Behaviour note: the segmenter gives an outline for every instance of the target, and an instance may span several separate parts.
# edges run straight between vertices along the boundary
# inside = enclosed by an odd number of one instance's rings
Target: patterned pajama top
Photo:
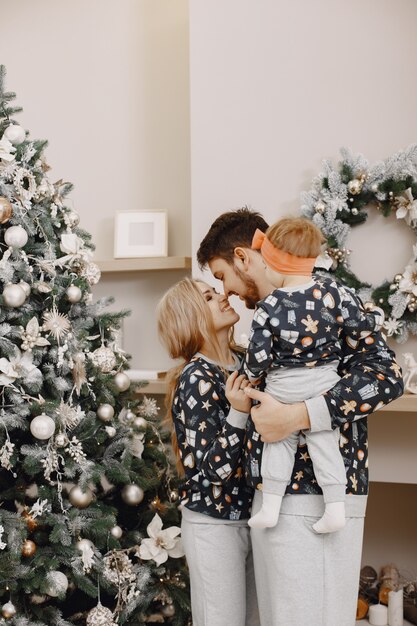
[[[185,481],[181,493],[181,503],[189,509],[218,519],[231,520],[247,519],[250,513],[253,491],[246,483],[242,466],[243,446],[245,438],[248,415],[232,409],[225,396],[225,373],[219,366],[202,355],[196,354],[183,369],[173,399],[172,410],[175,428],[182,462],[185,472]]]
[[[337,284],[335,280],[315,275],[310,286],[298,292],[276,290],[260,303],[255,315],[249,349],[244,367],[249,376],[258,378],[266,369],[276,367],[306,367],[338,359],[341,380],[323,396],[306,401],[311,423],[312,432],[325,429],[340,428],[340,446],[347,474],[347,494],[366,495],[368,490],[368,461],[367,416],[401,395],[403,391],[401,370],[379,331],[361,338],[361,334],[369,323],[368,330],[383,321],[377,315],[362,312],[357,306],[358,301],[351,290]],[[301,436],[293,472],[286,494],[321,494],[305,442]],[[245,454],[245,470],[248,482],[255,488],[261,487],[260,467],[263,444],[250,419]]]

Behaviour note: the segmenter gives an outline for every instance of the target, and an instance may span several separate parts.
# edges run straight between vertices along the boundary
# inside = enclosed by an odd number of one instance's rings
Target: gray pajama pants
[[[324,508],[323,497],[316,495],[286,495],[283,500],[278,524],[274,528],[252,529],[251,533],[261,626],[354,626],[356,613],[366,500],[366,496],[346,496],[346,526],[336,533],[318,534],[312,529],[313,524],[322,516]],[[253,505],[253,513],[257,513],[261,505],[261,493],[257,490]]]
[[[325,503],[343,502],[345,498],[346,475],[343,459],[340,452],[339,443],[339,429],[311,433],[307,431],[303,432],[308,448],[308,453],[312,461],[316,478],[318,483],[322,489]],[[340,378],[336,371],[337,363],[309,368],[285,368],[271,371],[267,377],[265,391],[281,402],[290,404],[318,396],[334,386]],[[294,433],[284,440],[274,443],[265,443],[262,456],[261,471],[264,492],[283,496],[290,481],[294,465],[295,456],[300,438],[298,433]]]
[[[256,626],[260,625],[255,586],[254,569],[249,528],[247,522],[226,522],[210,518],[204,514],[196,513],[184,508],[181,527],[183,544],[190,574],[191,592],[191,603],[193,626]]]

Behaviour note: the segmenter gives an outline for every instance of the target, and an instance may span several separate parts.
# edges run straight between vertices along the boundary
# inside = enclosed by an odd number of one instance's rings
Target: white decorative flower
[[[80,259],[88,263],[92,256],[92,252],[84,247],[84,241],[79,237],[73,233],[65,233],[61,235],[60,248],[66,255],[56,260],[54,264],[58,265],[71,264]]]
[[[35,346],[43,347],[51,344],[46,338],[40,336],[40,330],[38,321],[36,317],[33,317],[28,323],[25,330],[22,326],[21,329],[21,337],[23,341],[21,346],[23,350],[31,350]]]
[[[405,269],[402,277],[399,283],[399,290],[406,293],[410,293],[417,296],[417,262],[413,262],[408,265]]]
[[[174,526],[162,530],[163,522],[157,513],[147,528],[147,532],[150,538],[148,539],[143,539],[136,554],[143,560],[154,560],[158,566],[167,561],[168,557],[178,558],[184,556],[184,551],[181,540],[178,536],[181,532],[181,528]]]
[[[403,322],[392,317],[391,317],[384,321],[383,327],[387,332],[387,336],[391,336],[397,333],[403,325]]]
[[[407,223],[412,226],[417,223],[417,199],[413,199],[411,188],[409,188],[404,192],[403,196],[399,196],[396,200],[397,206],[396,216],[398,220],[404,218]]]
[[[9,385],[15,381],[19,374],[9,360],[4,357],[0,358],[0,385]]]
[[[3,137],[0,141],[0,159],[4,161],[9,162],[13,161],[16,157],[12,153],[16,151],[16,149],[13,145],[7,138]]]

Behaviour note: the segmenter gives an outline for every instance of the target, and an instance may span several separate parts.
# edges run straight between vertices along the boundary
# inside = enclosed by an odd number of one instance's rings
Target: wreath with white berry
[[[417,144],[370,167],[362,155],[354,155],[346,149],[341,150],[342,159],[335,168],[330,161],[324,161],[322,173],[313,180],[311,190],[302,194],[302,214],[313,221],[322,231],[327,238],[327,248],[318,259],[316,266],[335,276],[354,289],[363,300],[371,300],[384,310],[386,318],[383,329],[400,343],[406,342],[410,334],[417,334],[417,241],[410,253],[410,260],[405,268],[396,273],[394,277],[376,286],[364,282],[351,271],[349,263],[350,250],[345,246],[351,229],[367,221],[369,211],[380,211],[385,218],[394,213],[397,219],[403,220],[417,236]]]

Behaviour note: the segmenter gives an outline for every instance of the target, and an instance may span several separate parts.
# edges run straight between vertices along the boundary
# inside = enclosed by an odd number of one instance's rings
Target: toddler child
[[[337,368],[342,357],[339,335],[344,332],[350,345],[356,347],[361,339],[380,329],[385,318],[381,308],[366,305],[365,310],[357,295],[331,278],[311,275],[324,239],[322,233],[312,222],[303,218],[284,218],[273,225],[264,233],[257,229],[251,247],[260,250],[266,266],[267,279],[276,289],[258,304],[252,324],[244,368],[246,374],[252,382],[265,377],[265,390],[281,402],[294,403],[323,394],[335,385],[339,378]],[[345,494],[346,476],[343,459],[339,449],[339,429],[315,432],[303,431],[314,469],[316,479],[323,492],[325,507],[324,515],[312,526],[317,533],[335,532],[345,525]],[[261,510],[249,520],[249,526],[256,528],[274,527],[278,520],[282,499],[290,480],[299,441],[299,433],[294,433],[285,440],[264,445],[261,466],[263,481],[263,501]]]

